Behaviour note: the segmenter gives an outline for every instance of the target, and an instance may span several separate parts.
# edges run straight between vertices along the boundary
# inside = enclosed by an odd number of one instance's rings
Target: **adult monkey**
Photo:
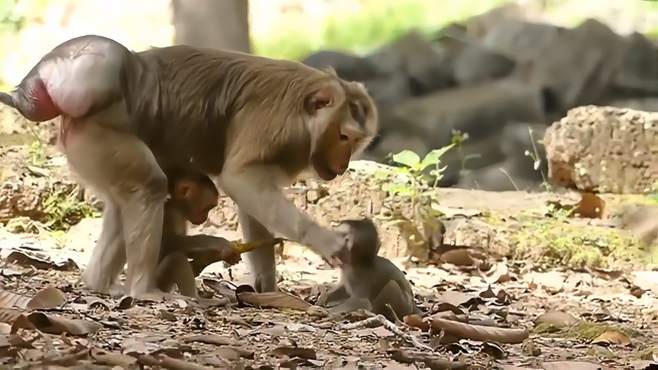
[[[56,47],[39,61],[11,94],[0,93],[0,101],[17,108],[22,115],[33,121],[43,121],[61,116],[60,144],[71,168],[106,198],[102,232],[82,279],[90,289],[106,292],[127,263],[128,294],[138,297],[160,295],[154,280],[162,231],[163,209],[167,191],[167,179],[162,168],[193,166],[206,173],[238,204],[245,240],[250,241],[271,237],[270,230],[307,245],[330,262],[337,263],[337,256],[345,256],[346,239],[344,234],[321,227],[298,209],[282,193],[281,188],[307,169],[327,181],[345,172],[351,156],[363,150],[377,132],[377,111],[362,84],[340,80],[335,74],[314,69],[293,61],[279,61],[245,54],[179,45],[134,53],[112,39],[88,35],[69,40]],[[270,291],[276,288],[274,254],[272,247],[250,252],[248,261],[255,276],[255,286],[258,291]]]

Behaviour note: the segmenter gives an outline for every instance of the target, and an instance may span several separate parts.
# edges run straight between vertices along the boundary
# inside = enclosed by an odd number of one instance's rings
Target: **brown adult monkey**
[[[190,297],[198,297],[195,278],[208,264],[222,260],[230,264],[234,264],[240,261],[240,254],[233,243],[223,238],[206,235],[187,235],[187,221],[198,226],[207,220],[208,214],[212,208],[216,207],[219,194],[214,184],[209,177],[202,173],[190,170],[171,170],[167,172],[170,198],[165,202],[163,234],[158,267],[157,278],[158,288],[165,292],[170,292],[175,284],[181,294]]]
[[[69,40],[56,47],[39,61],[11,94],[0,94],[0,101],[17,108],[22,115],[33,121],[42,121],[61,116],[60,143],[71,168],[86,182],[104,196],[105,204],[102,233],[82,278],[87,286],[98,291],[106,291],[127,262],[128,293],[135,296],[157,294],[156,271],[162,228],[164,203],[167,193],[167,179],[161,168],[193,165],[200,171],[212,175],[214,180],[238,205],[246,241],[267,239],[272,231],[306,245],[332,263],[345,248],[347,241],[343,233],[323,228],[299,210],[281,193],[281,187],[291,183],[307,169],[328,181],[345,172],[351,157],[364,149],[377,133],[377,111],[371,99],[362,84],[340,80],[334,73],[316,70],[297,62],[276,60],[227,51],[200,49],[182,45],[153,49],[136,53],[108,38],[90,35]],[[247,255],[258,292],[276,289],[273,248],[262,248]]]
[[[414,299],[413,291],[403,272],[394,265],[390,260],[377,255],[380,247],[380,242],[377,229],[371,220],[367,219],[342,221],[339,226],[353,239],[350,244],[350,263],[345,265],[341,269],[341,277],[337,286],[323,298],[326,304],[332,306],[329,311],[337,314],[351,311],[361,308],[367,309],[377,314],[382,314],[392,320],[391,309],[399,319],[406,315],[418,312]],[[341,303],[333,306],[337,302]]]

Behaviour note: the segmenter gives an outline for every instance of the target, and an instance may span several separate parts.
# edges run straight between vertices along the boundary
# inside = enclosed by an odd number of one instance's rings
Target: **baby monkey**
[[[328,306],[335,302],[344,301],[328,310],[335,314],[347,312],[362,308],[366,309],[376,314],[382,314],[390,320],[395,320],[390,309],[399,318],[417,312],[412,289],[403,272],[394,265],[390,260],[377,255],[380,247],[379,235],[375,225],[370,219],[365,218],[360,220],[350,220],[342,221],[338,228],[347,232],[350,251],[350,262],[342,266],[339,285],[327,294],[326,301]]]
[[[206,266],[217,261],[224,261],[231,265],[240,262],[240,243],[231,242],[223,238],[206,235],[187,235],[187,229],[186,220],[196,225],[200,225],[207,220],[208,214],[217,204],[219,194],[214,184],[209,177],[202,173],[190,170],[176,170],[167,172],[170,198],[166,201],[164,211],[163,235],[157,272],[157,280],[158,288],[168,293],[176,285],[181,294],[190,297],[198,297],[195,283],[195,279]]]

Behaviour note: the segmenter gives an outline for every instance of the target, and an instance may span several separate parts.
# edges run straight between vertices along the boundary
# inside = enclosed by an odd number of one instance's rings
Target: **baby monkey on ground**
[[[329,309],[330,313],[337,314],[364,308],[376,314],[382,314],[390,320],[394,320],[393,313],[399,318],[418,312],[415,302],[412,289],[403,272],[394,265],[390,260],[377,255],[380,247],[379,235],[376,227],[370,219],[365,218],[360,220],[348,220],[341,222],[337,229],[343,229],[351,239],[348,244],[350,249],[350,262],[342,266],[340,280],[337,287],[326,295],[326,306],[336,305]],[[334,304],[344,301],[338,305]]]
[[[207,220],[209,211],[217,206],[218,192],[214,184],[209,177],[202,173],[190,170],[167,171],[170,197],[165,204],[163,235],[157,272],[157,285],[162,291],[170,292],[176,284],[181,295],[198,298],[195,282],[195,278],[209,264],[220,261],[224,261],[231,265],[240,262],[240,243],[231,242],[223,238],[206,235],[187,235],[187,229],[186,220],[196,225],[200,225]]]

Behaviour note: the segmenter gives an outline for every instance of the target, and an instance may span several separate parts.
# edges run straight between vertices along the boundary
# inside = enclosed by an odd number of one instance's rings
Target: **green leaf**
[[[393,155],[392,159],[397,163],[402,164],[408,167],[413,167],[420,162],[420,158],[417,154],[410,150],[405,150]]]
[[[454,147],[454,143],[441,148],[430,151],[423,159],[420,165],[420,170],[423,170],[429,166],[436,165],[440,162],[441,157],[449,150]]]
[[[389,183],[382,186],[382,190],[383,190],[392,194],[395,195],[399,194],[400,195],[408,195],[413,194],[414,190],[409,186],[407,184],[399,183]]]

